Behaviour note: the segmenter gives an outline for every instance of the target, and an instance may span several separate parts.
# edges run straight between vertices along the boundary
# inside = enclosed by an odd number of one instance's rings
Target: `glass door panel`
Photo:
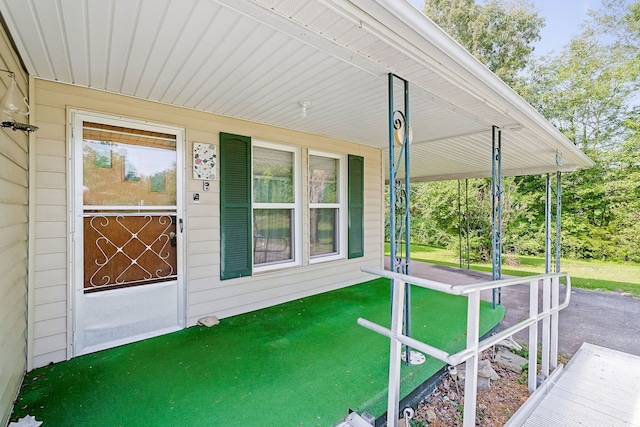
[[[175,280],[177,275],[176,232],[176,178],[177,174],[176,139],[175,135],[83,121],[82,170],[84,249],[84,291],[89,292]]]

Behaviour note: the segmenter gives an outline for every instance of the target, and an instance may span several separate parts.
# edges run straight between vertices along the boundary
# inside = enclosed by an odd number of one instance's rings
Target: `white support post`
[[[396,338],[402,334],[403,330],[404,307],[405,289],[406,285],[404,281],[397,279],[393,279],[392,310],[391,326],[390,355],[388,399],[387,424],[388,427],[397,427],[399,412],[400,384],[402,343]]]
[[[556,370],[558,363],[558,352],[559,330],[559,313],[557,312],[551,315],[551,343],[550,352],[551,370]],[[553,277],[551,283],[551,299],[552,297],[551,308],[554,309],[559,306],[559,287],[560,277]]]
[[[476,421],[477,387],[478,361],[479,357],[478,353],[479,337],[480,299],[480,291],[476,290],[469,294],[468,299],[467,324],[467,349],[472,349],[475,354],[466,361],[465,386],[464,410],[463,419],[463,427],[475,427]]]
[[[538,326],[536,322],[529,327],[529,351],[528,374],[528,389],[531,394],[536,390],[537,384],[537,352],[538,330]],[[532,280],[530,283],[530,318],[534,318],[537,317],[538,311],[538,280]]]
[[[541,373],[545,378],[549,376],[550,370],[549,371],[550,363],[549,359],[550,355],[550,341],[551,321],[549,316],[544,316],[542,323],[542,340],[541,369]],[[543,278],[543,314],[549,311],[551,307],[551,285],[550,278]]]

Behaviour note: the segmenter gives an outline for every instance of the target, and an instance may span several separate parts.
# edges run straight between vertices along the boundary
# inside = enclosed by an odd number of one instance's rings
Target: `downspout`
[[[34,331],[35,315],[34,311],[35,299],[35,248],[36,208],[36,139],[35,132],[28,132],[28,227],[27,231],[28,247],[27,270],[27,328],[26,369],[27,372],[33,370],[34,348]],[[35,80],[33,76],[29,75],[28,79],[29,105],[30,110],[29,119],[29,124],[34,124],[34,116],[36,112],[35,100]]]

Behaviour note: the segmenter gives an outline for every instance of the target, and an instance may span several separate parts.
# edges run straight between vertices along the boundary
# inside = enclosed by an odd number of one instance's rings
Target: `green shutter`
[[[220,209],[221,231],[221,280],[252,275],[251,233],[251,137],[220,133],[220,155],[219,159],[220,171]]]
[[[364,256],[364,158],[359,156],[349,155],[348,160],[348,258],[355,258]]]

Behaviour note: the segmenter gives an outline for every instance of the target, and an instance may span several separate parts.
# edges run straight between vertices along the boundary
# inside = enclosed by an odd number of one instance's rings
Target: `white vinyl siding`
[[[0,242],[0,425],[5,426],[26,369],[27,299],[28,213],[28,138],[26,132],[0,129],[0,234],[2,238]],[[15,54],[11,49],[4,30],[0,28],[0,68],[13,71],[20,91],[23,96],[28,96],[28,81]],[[0,94],[4,94],[10,80],[6,72],[1,72],[0,87]]]
[[[67,175],[68,109],[79,109],[186,128],[185,157],[186,161],[185,182],[186,189],[185,248],[186,252],[187,326],[193,326],[202,316],[215,315],[222,318],[354,284],[372,278],[358,269],[363,265],[383,267],[383,163],[381,150],[337,140],[141,100],[106,92],[35,79],[37,125],[41,128],[36,134],[36,188],[39,192],[37,197],[35,233],[36,245],[41,252],[36,254],[34,321],[35,325],[33,367],[68,359],[69,317],[67,254],[68,240],[71,230],[67,227],[68,215],[67,194],[57,190],[65,190],[69,179]],[[212,179],[209,191],[203,191],[203,182],[192,178],[192,142],[212,143],[218,146],[220,132],[251,136],[255,140],[268,141],[297,148],[300,158],[301,206],[308,206],[306,160],[310,151],[325,151],[341,155],[354,154],[365,157],[365,257],[356,259],[339,259],[309,266],[309,217],[306,209],[301,209],[301,264],[289,268],[258,272],[254,276],[220,281],[220,182]],[[200,193],[199,205],[193,203],[193,193]]]
[[[53,108],[47,105],[37,105],[36,116],[39,129],[36,134],[35,161],[36,165],[35,182],[30,183],[31,191],[35,191],[35,249],[32,274],[33,278],[33,334],[32,338],[33,351],[31,363],[36,367],[67,358],[68,280],[67,262],[69,258],[68,251],[67,173],[66,124],[66,112],[64,108]]]

